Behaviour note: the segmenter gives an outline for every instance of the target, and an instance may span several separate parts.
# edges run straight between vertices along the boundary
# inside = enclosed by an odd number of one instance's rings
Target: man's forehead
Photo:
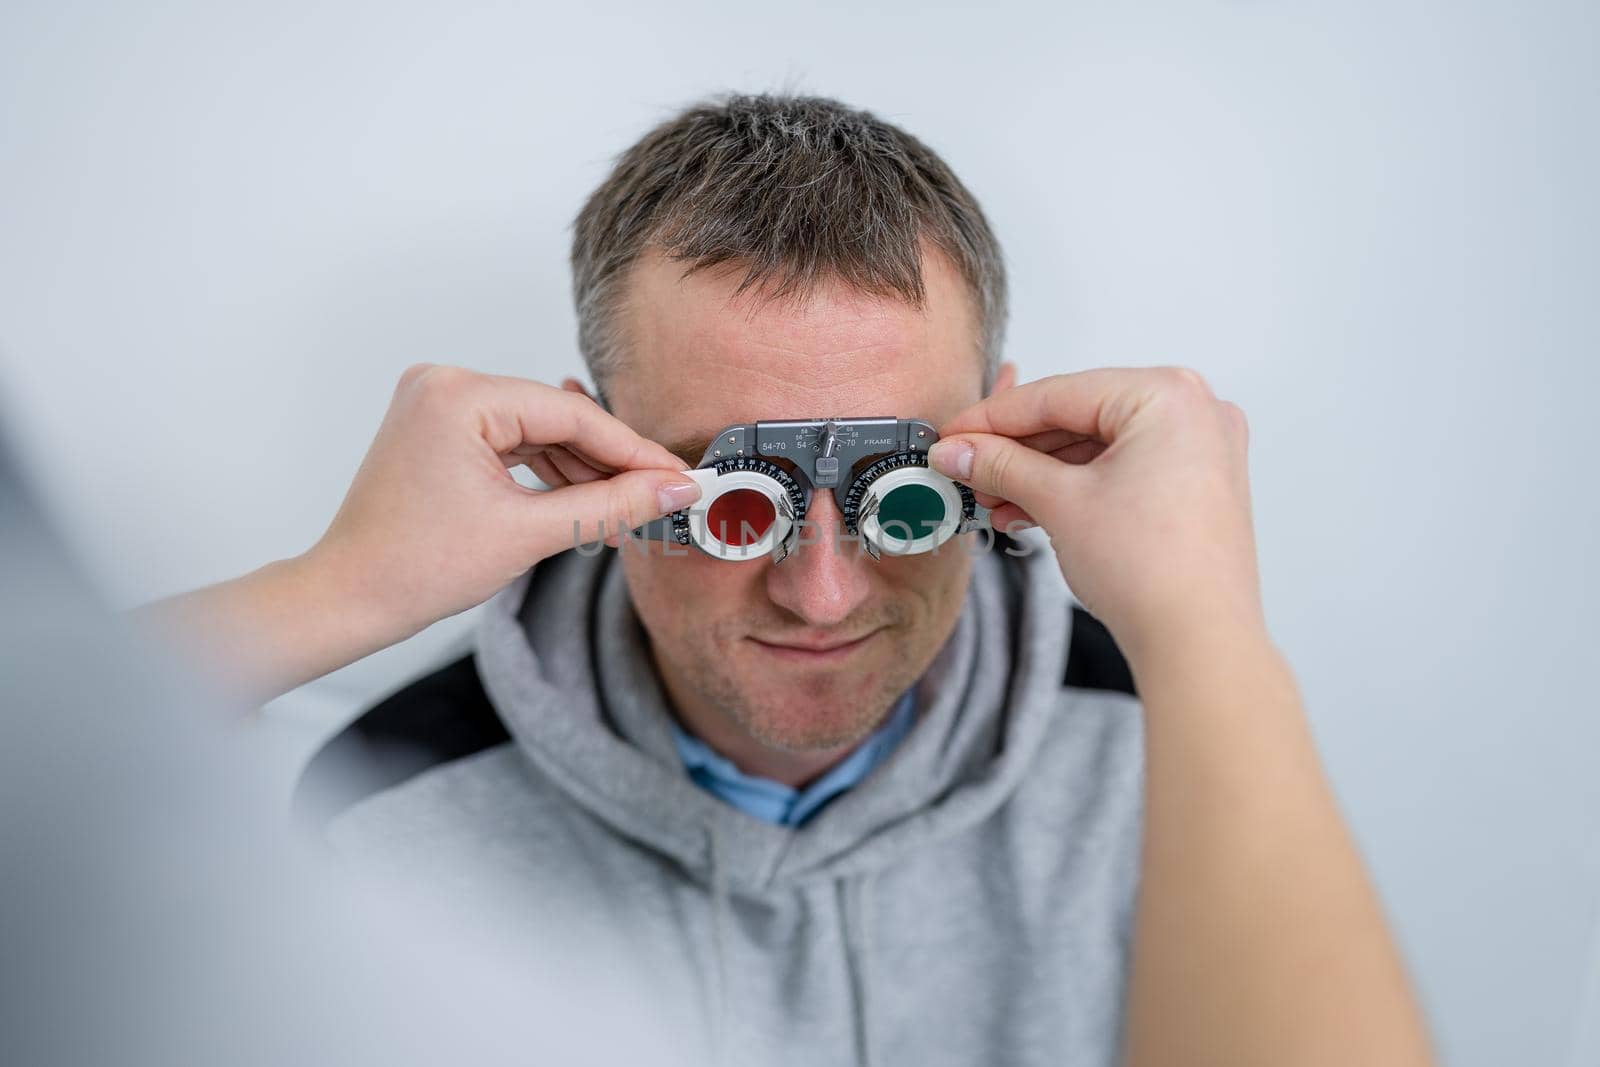
[[[647,378],[694,368],[764,380],[795,391],[826,389],[865,375],[889,377],[945,339],[940,333],[951,317],[948,309],[930,299],[921,308],[894,298],[865,293],[836,280],[823,279],[805,291],[778,295],[765,288],[738,292],[743,270],[730,264],[685,274],[683,265],[656,255],[640,261],[631,281],[628,322],[629,369]]]
[[[611,388],[614,410],[642,432],[694,460],[714,433],[730,424],[782,418],[900,416],[942,420],[978,398],[982,372],[969,298],[959,280],[940,276],[941,263],[927,270],[928,297],[922,307],[861,292],[839,282],[823,282],[804,295],[735,294],[743,271],[730,267],[684,274],[683,265],[655,255],[635,265],[625,316],[628,355]]]

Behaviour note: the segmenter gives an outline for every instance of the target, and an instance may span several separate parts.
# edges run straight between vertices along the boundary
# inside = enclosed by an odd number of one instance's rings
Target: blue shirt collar
[[[893,751],[915,722],[913,691],[905,692],[880,726],[843,760],[802,790],[769,779],[746,774],[695,736],[686,732],[676,721],[669,721],[677,751],[689,776],[698,785],[753,817],[782,826],[797,827],[833,798],[855,786]]]

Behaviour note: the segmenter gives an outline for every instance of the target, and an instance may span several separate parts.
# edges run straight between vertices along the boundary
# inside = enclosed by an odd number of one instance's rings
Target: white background
[[[1600,1063],[1600,728],[1592,683],[1597,523],[1592,406],[1600,380],[1596,189],[1600,189],[1600,18],[1593,3],[1375,3],[735,4],[119,3],[12,2],[0,17],[0,392],[49,505],[110,601],[121,606],[236,574],[310,545],[333,512],[404,365],[426,359],[551,380],[578,371],[565,261],[569,220],[617,151],[681,104],[722,89],[797,88],[837,96],[900,122],[943,153],[985,204],[1008,252],[1016,302],[1008,351],[1028,377],[1100,364],[1190,363],[1250,414],[1257,521],[1270,620],[1298,673],[1336,786],[1384,894],[1449,1063],[1474,1066]],[[281,702],[272,737],[287,782],[302,754],[350,714],[439,655],[471,620],[458,619]]]

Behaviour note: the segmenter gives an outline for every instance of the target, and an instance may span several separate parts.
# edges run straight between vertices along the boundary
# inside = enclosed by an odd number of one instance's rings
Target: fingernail
[[[658,502],[661,512],[670,512],[680,510],[695,502],[701,495],[701,488],[693,481],[678,481],[664,483],[658,487]]]
[[[970,477],[972,470],[974,450],[971,444],[963,441],[942,441],[934,444],[930,449],[928,455],[930,462],[935,469],[949,477],[959,479],[966,479]]]

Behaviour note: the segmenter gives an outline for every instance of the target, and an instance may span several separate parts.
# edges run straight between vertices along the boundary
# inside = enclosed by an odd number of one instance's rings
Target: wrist
[[[1193,616],[1171,615],[1128,636],[1123,649],[1141,694],[1167,688],[1192,690],[1196,687],[1225,687],[1244,673],[1253,673],[1285,662],[1258,613],[1230,614],[1218,611]]]
[[[417,622],[397,603],[375,554],[326,536],[301,555],[281,562],[289,579],[298,590],[307,611],[337,627],[336,643],[350,652],[353,659],[411,636],[424,628],[427,622]]]

